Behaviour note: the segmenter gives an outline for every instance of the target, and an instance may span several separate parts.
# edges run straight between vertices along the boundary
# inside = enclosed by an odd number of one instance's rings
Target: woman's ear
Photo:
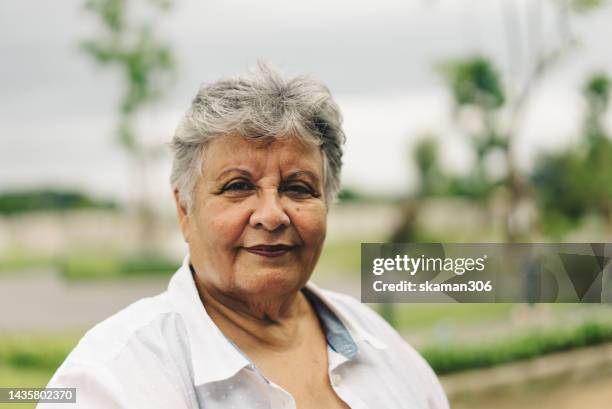
[[[180,197],[180,193],[179,193],[178,189],[174,189],[174,196],[177,213],[178,218],[181,231],[185,242],[189,244],[189,219],[190,215],[186,206]]]

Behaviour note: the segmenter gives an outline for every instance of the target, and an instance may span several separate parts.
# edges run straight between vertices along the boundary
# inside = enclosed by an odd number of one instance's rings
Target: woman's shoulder
[[[47,387],[66,387],[75,388],[78,392],[78,408],[139,407],[159,408],[172,407],[189,407],[186,402],[190,385],[189,347],[187,341],[186,328],[181,315],[174,311],[167,299],[166,292],[154,297],[142,299],[134,303],[98,324],[88,331],[54,374]]]
[[[430,407],[448,409],[448,404],[446,397],[438,379],[428,363],[423,358],[418,351],[414,348],[384,319],[368,305],[363,303],[351,296],[334,291],[318,289],[330,306],[340,313],[344,319],[348,320],[351,325],[357,325],[364,333],[370,342],[378,346],[374,362],[378,365],[385,365],[395,373],[402,374],[402,380],[416,385],[425,394]]]
[[[135,347],[139,345],[152,347],[156,340],[163,341],[158,335],[164,326],[168,325],[168,321],[176,320],[177,316],[172,309],[165,292],[156,296],[141,299],[133,303],[97,324],[85,333],[77,345],[66,359],[65,364],[96,365],[102,365],[120,356],[126,348]]]

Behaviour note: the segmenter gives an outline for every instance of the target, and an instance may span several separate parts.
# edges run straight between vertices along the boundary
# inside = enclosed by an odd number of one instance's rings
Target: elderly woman
[[[449,407],[443,391],[431,368],[388,324],[367,307],[345,295],[319,289],[309,279],[319,257],[326,234],[326,215],[339,187],[343,137],[339,110],[325,86],[308,78],[285,78],[263,64],[246,76],[217,82],[201,89],[177,129],[172,144],[174,155],[172,183],[181,230],[190,254],[172,278],[167,291],[155,297],[139,301],[90,330],[52,378],[49,387],[76,387],[77,408],[355,408],[418,408],[443,409]]]

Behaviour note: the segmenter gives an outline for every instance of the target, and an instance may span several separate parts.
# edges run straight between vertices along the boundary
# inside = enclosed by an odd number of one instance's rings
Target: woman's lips
[[[283,255],[287,253],[292,250],[296,246],[282,245],[256,245],[258,246],[245,247],[244,249],[250,253],[266,257],[278,257]]]

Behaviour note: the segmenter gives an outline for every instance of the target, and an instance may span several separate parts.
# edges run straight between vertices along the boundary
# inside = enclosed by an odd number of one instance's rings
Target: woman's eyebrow
[[[222,179],[227,175],[231,173],[238,173],[248,178],[251,178],[252,174],[247,170],[240,168],[230,168],[223,171],[217,176],[216,180],[218,181]]]
[[[294,171],[290,173],[286,176],[286,179],[296,179],[300,177],[305,176],[318,183],[319,181],[319,177],[313,172],[306,170],[297,170],[299,171]]]

